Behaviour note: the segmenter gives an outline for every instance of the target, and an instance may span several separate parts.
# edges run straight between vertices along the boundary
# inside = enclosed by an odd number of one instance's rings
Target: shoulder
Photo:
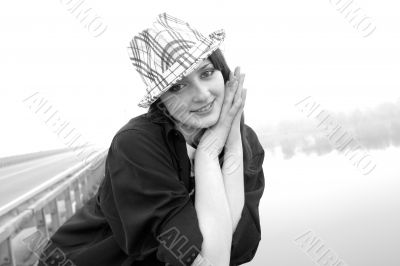
[[[151,122],[146,113],[145,113],[143,114],[142,114],[132,118],[124,125],[117,131],[116,135],[132,130],[136,131],[147,132],[156,132],[161,130],[162,128],[159,124]]]
[[[144,149],[148,150],[154,148],[160,149],[163,143],[163,127],[156,123],[151,122],[147,117],[146,114],[142,114],[131,119],[124,125],[120,128],[114,136],[111,143],[111,149],[116,150],[131,150],[136,149],[136,153]]]

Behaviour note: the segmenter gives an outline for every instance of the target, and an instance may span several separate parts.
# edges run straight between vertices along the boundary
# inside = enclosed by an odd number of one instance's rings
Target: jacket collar
[[[168,139],[169,135],[173,133],[174,137],[178,137],[180,133],[180,136],[181,134],[183,139],[184,139],[183,135],[176,129],[174,122],[171,118],[168,117],[160,111],[158,111],[158,113],[159,115],[155,118],[150,117],[147,113],[146,115],[150,122],[157,124],[161,126],[162,126],[164,134],[165,134],[165,138]]]
[[[178,171],[179,177],[189,192],[191,190],[189,177],[190,173],[190,161],[187,153],[186,142],[182,133],[178,130],[176,128],[173,120],[164,115],[162,112],[158,112],[159,115],[155,119],[148,116],[148,120],[153,123],[160,125],[162,127],[164,136],[169,149],[175,159],[173,162],[178,164],[176,166]]]

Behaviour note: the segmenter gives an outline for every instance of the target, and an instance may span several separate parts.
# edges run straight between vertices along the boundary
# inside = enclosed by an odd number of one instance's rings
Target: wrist
[[[195,155],[195,160],[196,162],[199,160],[203,161],[206,160],[218,162],[218,157],[219,153],[217,149],[215,147],[211,146],[201,146],[201,145],[197,147]]]
[[[242,140],[240,135],[237,137],[228,139],[225,145],[225,152],[234,153],[242,153]]]

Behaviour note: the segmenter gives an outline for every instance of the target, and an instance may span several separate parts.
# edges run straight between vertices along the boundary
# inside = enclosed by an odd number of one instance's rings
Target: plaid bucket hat
[[[200,63],[219,47],[224,40],[226,32],[222,29],[213,32],[206,37],[186,22],[170,15],[164,12],[158,15],[152,27],[144,30],[133,37],[128,48],[129,57],[146,86],[146,92],[138,104],[139,107],[147,108],[175,83],[196,69]]]

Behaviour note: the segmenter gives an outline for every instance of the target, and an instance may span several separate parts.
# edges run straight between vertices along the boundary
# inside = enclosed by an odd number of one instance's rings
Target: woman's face
[[[221,71],[215,69],[213,65],[209,59],[205,59],[195,70],[175,84],[166,92],[160,96],[161,99],[168,111],[179,123],[178,127],[183,128],[207,128],[213,125],[218,121],[223,103],[225,88],[224,80]]]

